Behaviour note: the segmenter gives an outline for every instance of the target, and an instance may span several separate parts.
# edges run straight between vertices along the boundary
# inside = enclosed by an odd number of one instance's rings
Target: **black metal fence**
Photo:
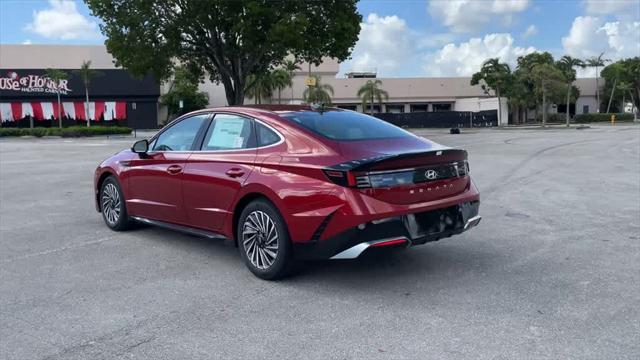
[[[497,116],[497,110],[487,110],[489,111],[471,112],[460,112],[456,111],[438,112],[424,112],[402,113],[379,113],[373,115],[376,117],[400,127],[419,128],[458,128],[481,127],[490,127],[498,125]]]

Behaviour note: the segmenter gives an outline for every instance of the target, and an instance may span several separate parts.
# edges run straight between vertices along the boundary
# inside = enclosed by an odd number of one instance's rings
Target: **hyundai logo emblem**
[[[438,176],[437,172],[434,170],[427,170],[425,173],[425,175],[426,179],[431,180],[433,180],[437,178]]]

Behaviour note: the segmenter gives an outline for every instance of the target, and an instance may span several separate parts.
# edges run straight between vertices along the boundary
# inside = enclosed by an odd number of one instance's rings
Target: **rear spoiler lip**
[[[365,158],[357,160],[353,160],[334,165],[326,168],[327,170],[344,171],[363,171],[367,170],[373,165],[390,160],[399,160],[415,156],[433,155],[437,156],[452,155],[455,153],[461,153],[466,160],[467,156],[467,151],[462,149],[444,147],[432,150],[395,154],[384,155],[375,157]]]

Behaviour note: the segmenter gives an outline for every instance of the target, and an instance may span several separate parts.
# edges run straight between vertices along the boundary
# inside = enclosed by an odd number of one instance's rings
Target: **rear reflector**
[[[370,247],[382,247],[398,245],[405,244],[408,242],[406,238],[400,238],[398,239],[394,239],[386,240],[372,244],[371,243]]]

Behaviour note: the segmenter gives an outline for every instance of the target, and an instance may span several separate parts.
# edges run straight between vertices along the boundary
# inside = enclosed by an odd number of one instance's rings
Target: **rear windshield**
[[[332,109],[323,112],[317,111],[304,111],[286,112],[278,113],[281,117],[296,123],[314,132],[330,139],[339,141],[383,139],[409,137],[411,134],[405,131],[400,128],[379,119],[353,111],[339,110]]]

